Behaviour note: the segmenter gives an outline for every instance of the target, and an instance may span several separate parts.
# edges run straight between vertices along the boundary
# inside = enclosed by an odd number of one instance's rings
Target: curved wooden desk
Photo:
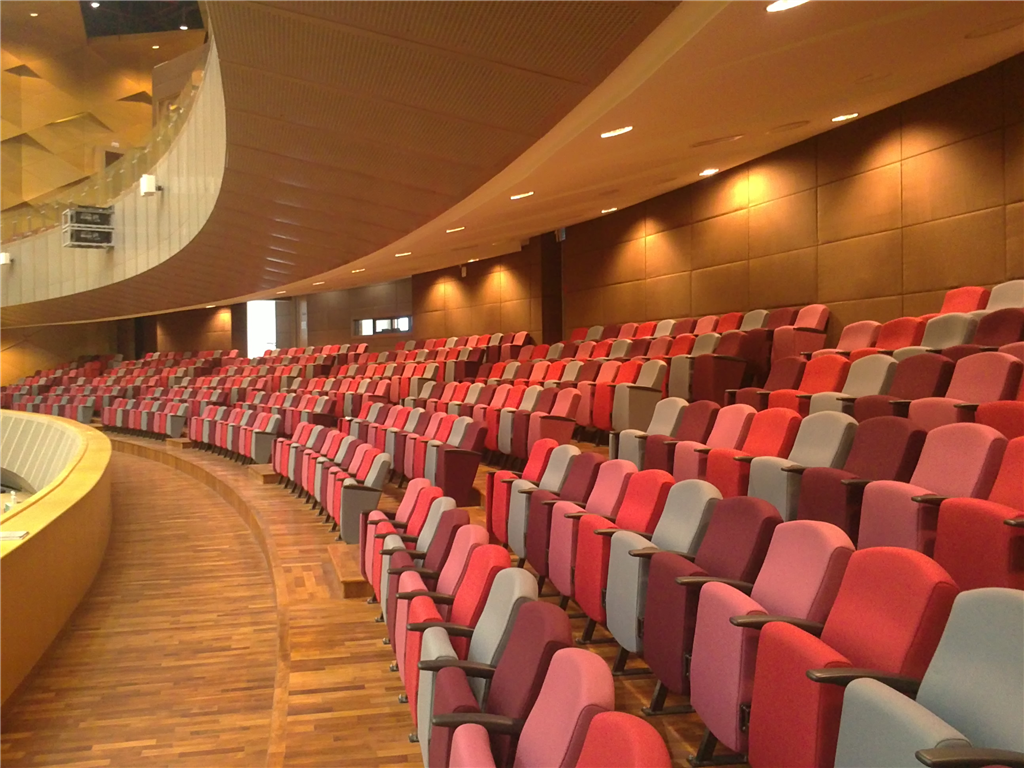
[[[26,531],[27,537],[0,541],[0,701],[6,701],[47,650],[92,583],[104,556],[111,527],[110,481],[108,470],[111,452],[110,440],[100,431],[67,419],[21,412],[3,411],[0,415],[0,433],[4,465],[39,491],[0,516],[0,532]]]

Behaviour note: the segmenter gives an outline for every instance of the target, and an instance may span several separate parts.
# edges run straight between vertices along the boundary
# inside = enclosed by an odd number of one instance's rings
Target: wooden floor
[[[379,611],[361,599],[344,599],[335,564],[347,560],[331,553],[335,538],[308,507],[278,485],[260,485],[243,467],[207,452],[169,449],[160,441],[114,436],[115,454],[115,517],[112,544],[97,583],[37,673],[3,709],[0,760],[6,766],[70,765],[79,766],[389,766],[420,763],[419,748],[406,739],[412,727],[408,706],[397,703],[401,680],[387,669],[393,657],[373,619]],[[678,767],[696,747],[703,729],[696,715],[650,718],[665,739]],[[616,709],[639,714],[656,682],[648,676],[616,679]],[[394,510],[402,492],[389,485],[380,507]],[[617,646],[597,644],[591,648],[611,662]],[[487,467],[480,467],[476,485],[482,492]],[[572,621],[578,637],[585,620]]]

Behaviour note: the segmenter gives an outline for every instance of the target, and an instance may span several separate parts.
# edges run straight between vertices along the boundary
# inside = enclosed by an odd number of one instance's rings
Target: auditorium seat
[[[754,415],[745,439],[740,448],[697,448],[695,452],[708,454],[704,478],[719,488],[724,497],[747,495],[750,465],[754,457],[761,456],[787,457],[790,452],[802,419],[799,414],[787,408],[769,408]]]
[[[609,458],[620,458],[631,461],[640,469],[644,469],[644,455],[648,437],[656,435],[666,437],[672,436],[678,427],[688,403],[680,398],[664,398],[657,402],[646,428],[630,428],[617,432],[613,431],[610,436],[609,447]]]
[[[1011,400],[1016,396],[1024,370],[1024,363],[1010,355],[1000,352],[982,352],[961,359],[956,363],[949,386],[944,396],[919,398],[908,403],[909,417],[924,428],[929,430],[942,425],[971,420],[971,416],[979,404],[1002,400]]]
[[[941,353],[945,348],[968,343],[973,340],[978,323],[978,319],[966,313],[938,314],[927,321],[920,345],[907,346],[894,350],[893,356],[897,361],[913,355],[929,352],[936,352]]]
[[[871,347],[875,345],[882,324],[868,319],[848,324],[842,329],[836,348],[823,348],[812,353],[812,357],[828,354],[848,354],[857,349]]]
[[[542,474],[536,483],[526,479],[512,479],[508,490],[508,508],[505,513],[508,519],[508,539],[507,543],[512,551],[521,558],[526,558],[526,539],[531,497],[535,491],[543,490],[558,494],[569,474],[575,460],[580,454],[580,450],[576,445],[560,445],[552,451]]]
[[[672,475],[678,481],[702,478],[706,470],[706,453],[697,453],[698,448],[727,448],[738,449],[745,440],[756,412],[750,405],[734,404],[718,410],[712,427],[704,439],[682,440],[669,441],[672,452]],[[687,411],[697,406],[704,400],[686,407]]]
[[[738,403],[748,405],[758,410],[762,410],[768,407],[768,397],[771,392],[786,389],[798,389],[806,367],[807,361],[801,356],[791,356],[774,361],[763,387],[752,386],[734,390],[728,388],[725,393],[725,401],[726,405]]]
[[[772,339],[772,362],[788,356],[810,354],[824,346],[825,335],[830,315],[828,307],[822,304],[811,304],[800,309],[792,325],[786,325],[774,328]]]
[[[901,348],[919,345],[923,337],[926,321],[917,317],[900,317],[882,324],[878,331],[875,343],[871,346],[858,348],[851,351],[849,355],[851,362],[871,354],[891,352]]]
[[[486,482],[485,505],[487,528],[488,532],[504,544],[508,544],[508,517],[509,495],[512,482],[518,477],[535,483],[539,481],[553,452],[559,445],[553,440],[540,440],[531,449],[529,458],[521,473],[517,473],[506,470],[489,471]]]
[[[768,406],[772,408],[782,407],[790,409],[807,416],[810,398],[800,398],[802,394],[811,395],[822,392],[836,392],[841,390],[845,383],[850,367],[850,361],[840,355],[828,355],[814,358],[807,362],[804,372],[797,387],[793,389],[778,389],[768,393]]]
[[[1017,308],[1024,308],[1024,278],[1005,282],[994,286],[985,309],[990,312],[1010,307]]]
[[[928,353],[914,356],[897,363],[888,393],[858,397],[853,404],[853,415],[860,422],[877,416],[907,415],[909,402],[903,402],[898,406],[893,404],[902,401],[912,401],[920,398],[941,396],[946,393],[954,370],[954,361],[941,355]]]
[[[990,312],[979,313],[980,317],[973,339],[970,343],[963,343],[943,348],[942,354],[956,361],[965,356],[983,351],[993,351],[1004,345],[1024,340],[1024,309],[1014,308],[1007,308]]]
[[[841,391],[828,391],[818,392],[811,395],[797,395],[798,400],[808,400],[808,413],[812,414],[824,411],[852,412],[856,398],[888,393],[896,371],[897,361],[887,355],[871,355],[860,359],[850,365],[847,377]]]

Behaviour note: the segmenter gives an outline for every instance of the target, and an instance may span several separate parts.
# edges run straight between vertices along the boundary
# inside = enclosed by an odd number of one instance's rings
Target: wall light
[[[399,253],[395,254],[395,257],[402,257],[412,255],[412,252],[402,252],[404,253]]]
[[[158,45],[154,45],[153,44],[152,49],[156,50],[160,48],[160,46]]]
[[[853,113],[836,116],[831,119],[832,122],[842,122],[850,120],[855,118],[859,116],[859,113]]]
[[[139,186],[140,196],[145,197],[153,196],[156,192],[164,190],[162,186],[158,185],[155,176],[151,174],[144,174],[140,177]]]
[[[776,2],[771,3],[766,9],[769,13],[787,10],[802,5],[810,0],[776,0]]]
[[[602,214],[605,214],[613,212],[618,210],[618,208],[616,207],[613,207],[609,208],[600,210]]]
[[[464,230],[466,226],[462,226],[458,227],[449,229],[446,229],[446,233],[452,233]]]
[[[360,269],[355,269],[351,270],[352,274],[359,273],[366,271],[365,268],[358,268]]]
[[[713,175],[719,172],[719,168],[707,168],[700,172],[699,175],[701,177],[708,177]]]
[[[632,125],[605,132],[600,134],[602,138],[608,138],[620,135],[629,132],[634,129]]]
[[[325,284],[325,281],[318,281],[313,283],[313,286],[319,286]]]
[[[533,195],[534,193],[533,191],[529,191],[529,192],[513,195],[509,198],[512,200],[516,200],[528,197]]]

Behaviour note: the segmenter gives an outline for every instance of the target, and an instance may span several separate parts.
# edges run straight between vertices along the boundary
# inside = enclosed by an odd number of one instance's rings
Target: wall
[[[232,349],[232,337],[231,306],[209,309],[198,309],[153,316],[144,319],[146,323],[155,325],[156,335],[156,351],[194,351],[219,349],[224,350]]]
[[[459,266],[412,276],[414,334],[416,338],[446,337],[496,332],[514,332],[527,329],[535,339],[542,339],[542,305],[541,246],[540,238],[533,238],[520,252],[472,263],[466,264],[466,276],[462,278]]]
[[[58,326],[47,326],[16,328],[6,328],[0,331],[0,384],[7,386],[25,376],[34,375],[37,370],[51,369],[82,356],[116,353],[118,340],[116,321]]]
[[[863,319],[886,320],[938,310],[947,288],[970,284],[990,285],[1024,275],[1024,56],[1017,56],[999,65],[703,181],[609,215],[571,227],[563,247],[564,332],[579,326],[824,302],[834,311],[833,338],[844,324]]]
[[[353,321],[358,319],[377,318],[411,315],[413,310],[413,283],[411,277],[398,280],[351,289],[310,294],[305,297],[307,326],[306,331],[307,345],[316,346],[367,341],[370,351],[393,349],[396,341],[422,337],[423,334],[414,322],[412,334],[390,334],[377,337],[357,337],[353,335]]]

